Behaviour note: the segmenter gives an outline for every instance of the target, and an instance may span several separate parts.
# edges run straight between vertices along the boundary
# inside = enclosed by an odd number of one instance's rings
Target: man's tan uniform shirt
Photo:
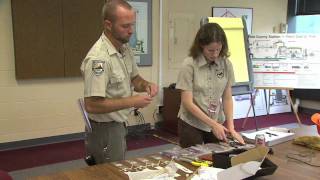
[[[138,69],[136,64],[134,61],[134,56],[128,44],[123,46],[123,50],[121,54],[117,51],[108,38],[103,33],[99,39],[90,50],[82,63],[81,68],[82,73],[84,78],[84,97],[91,97],[93,96],[107,98],[107,99],[129,97],[127,96],[132,96],[133,90],[131,83],[131,79],[137,75],[138,75]],[[127,120],[130,110],[131,109],[123,109],[115,112],[100,114],[89,114],[89,118],[95,121],[100,122],[109,122],[114,121],[119,122],[123,122]]]
[[[209,64],[205,59],[203,54],[196,59],[189,57],[184,60],[183,66],[179,74],[177,83],[175,88],[185,91],[191,91],[193,95],[193,100],[196,105],[205,113],[210,116],[213,120],[217,120],[221,124],[225,121],[225,117],[222,108],[221,98],[226,87],[234,83],[234,75],[233,68],[231,62],[227,59],[219,59],[213,63]],[[179,112],[178,117],[190,125],[204,131],[210,132],[211,130],[210,126],[209,126],[198,119],[185,109],[185,108],[181,103]],[[210,102],[214,102],[216,113],[209,113],[209,108]]]

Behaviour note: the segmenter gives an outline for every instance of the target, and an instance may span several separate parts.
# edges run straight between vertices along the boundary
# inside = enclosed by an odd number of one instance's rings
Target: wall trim
[[[298,109],[298,113],[299,112],[309,115],[312,115],[316,113],[319,113],[320,111],[320,110],[313,109],[304,107],[299,107]]]
[[[26,148],[44,145],[50,144],[67,142],[80,140],[84,140],[85,135],[84,131],[79,133],[75,133],[63,135],[62,135],[40,138],[25,140],[9,142],[4,143],[0,143],[0,151],[11,150]],[[128,136],[144,136],[146,132],[147,131],[151,129],[151,127],[150,123],[145,123],[147,124],[142,124],[130,126],[127,127],[128,132]]]
[[[49,144],[66,142],[79,140],[83,140],[85,135],[84,132],[79,132],[81,133],[75,133],[63,135],[54,136],[48,137],[40,138],[25,140],[9,142],[4,143],[0,143],[0,151],[9,150],[11,150],[25,148],[38,146],[45,145]]]

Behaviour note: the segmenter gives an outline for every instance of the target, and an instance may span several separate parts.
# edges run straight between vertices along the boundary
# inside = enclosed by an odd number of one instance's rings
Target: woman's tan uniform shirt
[[[220,58],[213,63],[209,64],[205,59],[203,55],[194,60],[191,56],[184,60],[183,66],[179,74],[177,83],[175,88],[187,91],[192,91],[194,103],[205,113],[215,120],[222,124],[225,120],[224,114],[222,108],[221,98],[226,87],[234,83],[234,75],[233,68],[231,62],[227,59],[222,59]],[[185,108],[181,103],[178,117],[181,119],[192,126],[193,126],[204,131],[210,132],[211,128],[200,120],[198,119],[185,109]],[[216,109],[216,113],[210,115],[208,111],[210,101],[215,103],[217,105]]]
[[[124,45],[122,55],[118,52],[107,37],[103,33],[100,38],[89,51],[81,66],[81,70],[84,77],[84,97],[89,97],[94,96],[107,98],[119,98],[132,96],[133,90],[131,83],[131,79],[137,75],[138,75],[138,69],[136,64],[134,61],[134,56],[128,44]],[[100,114],[89,114],[89,118],[95,121],[100,122],[109,122],[113,121],[120,122],[125,122],[128,117],[130,109],[123,109],[115,112]]]

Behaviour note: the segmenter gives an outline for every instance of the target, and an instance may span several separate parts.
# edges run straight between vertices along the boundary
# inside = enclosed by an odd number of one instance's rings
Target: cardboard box
[[[261,146],[256,148],[243,152],[237,150],[228,152],[220,153],[213,153],[213,166],[216,168],[221,168],[225,170],[217,172],[217,180],[228,179],[228,180],[239,179],[247,179],[245,178],[251,179],[259,176],[270,175],[274,173],[277,169],[277,165],[276,165],[266,158],[269,148]]]

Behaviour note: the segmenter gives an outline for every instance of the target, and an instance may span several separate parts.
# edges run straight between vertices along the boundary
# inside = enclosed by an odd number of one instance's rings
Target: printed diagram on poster
[[[251,34],[252,30],[253,11],[253,9],[251,8],[245,8],[227,7],[212,7],[212,16],[215,17],[244,17],[244,18],[246,22],[247,30],[248,34]]]
[[[134,32],[131,37],[129,43],[133,50],[135,54],[146,54],[147,51],[148,53],[148,40],[147,42],[148,36],[148,4],[145,2],[129,2],[132,6],[136,12],[136,23],[134,28]]]
[[[316,34],[258,34],[254,35],[249,35],[249,47],[252,54],[251,55],[254,79],[254,87],[279,87],[290,88],[313,89],[320,89],[320,83],[318,83],[320,76],[320,50],[318,45],[320,41],[320,35]]]

